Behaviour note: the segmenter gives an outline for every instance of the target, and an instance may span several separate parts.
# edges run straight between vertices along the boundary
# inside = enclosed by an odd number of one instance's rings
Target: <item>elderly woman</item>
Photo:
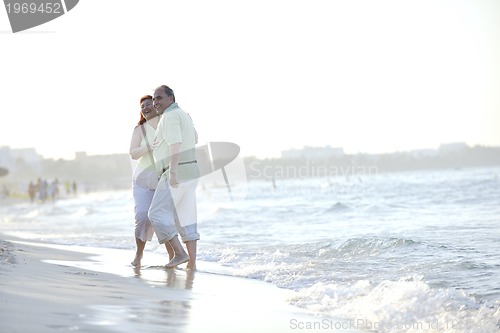
[[[135,223],[136,255],[134,259],[131,263],[134,267],[140,267],[146,241],[151,241],[154,233],[154,229],[148,217],[148,212],[158,181],[153,158],[151,145],[153,142],[157,125],[159,121],[159,117],[153,106],[152,96],[146,95],[140,99],[141,112],[138,124],[133,131],[130,147],[130,154],[131,158],[138,161],[133,174],[133,194],[135,205]]]

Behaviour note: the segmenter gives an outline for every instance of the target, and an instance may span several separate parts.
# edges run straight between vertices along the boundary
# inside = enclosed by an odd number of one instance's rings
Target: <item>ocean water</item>
[[[351,328],[369,332],[500,332],[500,168],[464,169],[373,174],[355,177],[309,178],[277,181],[275,189],[269,181],[254,181],[233,185],[231,200],[225,187],[202,184],[199,188],[199,230],[202,236],[199,246],[200,268],[204,262],[226,274],[261,280],[295,292],[288,301],[299,308],[317,315],[318,319],[341,318],[351,323]],[[53,243],[134,250],[133,225],[133,202],[131,191],[93,193],[42,205],[27,203],[0,208],[0,232]],[[147,251],[164,254],[165,249],[154,240],[147,247]],[[321,326],[326,331],[334,331],[335,327]]]

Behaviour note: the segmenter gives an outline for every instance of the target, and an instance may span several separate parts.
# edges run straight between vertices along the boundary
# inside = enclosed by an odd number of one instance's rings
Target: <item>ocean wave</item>
[[[241,247],[226,247],[222,244],[218,247],[213,247],[209,250],[200,251],[199,255],[200,259],[220,264],[233,269],[233,275],[262,280],[273,283],[281,287],[293,290],[297,290],[318,281],[329,281],[334,278],[342,278],[338,271],[347,270],[352,271],[343,277],[352,278],[359,275],[354,270],[364,265],[367,269],[383,259],[374,259],[374,256],[390,253],[396,250],[409,250],[413,246],[418,246],[422,244],[411,239],[391,238],[354,238],[343,241],[325,241],[313,243],[284,245],[278,248],[274,246],[269,246],[257,248]]]
[[[328,208],[324,210],[324,213],[334,213],[343,211],[351,209],[350,207],[340,202],[338,202],[332,205]]]
[[[352,283],[317,283],[310,287],[302,289],[289,301],[295,305],[321,315],[344,319],[353,322],[356,329],[380,332],[406,333],[415,332],[480,333],[490,333],[499,331],[500,317],[500,304],[486,304],[478,302],[472,297],[465,294],[462,290],[446,289],[434,289],[420,276],[407,276],[395,281],[391,280],[384,280],[378,283],[367,280],[362,280]]]
[[[289,299],[290,303],[320,316],[344,319],[355,323],[357,329],[379,332],[409,333],[414,332],[488,333],[497,332],[500,321],[500,301],[488,301],[447,284],[437,285],[426,280],[423,274],[404,272],[395,267],[384,272],[380,267],[385,258],[373,258],[373,254],[405,249],[414,252],[413,247],[426,245],[412,239],[396,238],[377,238],[353,238],[337,243],[325,241],[316,243],[288,245],[281,248],[267,247],[250,249],[241,247],[221,248],[215,251],[201,251],[200,259],[217,263],[225,267],[227,274],[265,281],[295,292],[295,296]],[[365,258],[352,258],[353,252]],[[373,267],[367,267],[371,261]]]
[[[336,255],[346,257],[373,256],[392,249],[397,248],[413,246],[420,243],[411,239],[397,238],[385,238],[374,237],[370,238],[352,238],[345,241],[334,247],[334,249],[338,254]]]

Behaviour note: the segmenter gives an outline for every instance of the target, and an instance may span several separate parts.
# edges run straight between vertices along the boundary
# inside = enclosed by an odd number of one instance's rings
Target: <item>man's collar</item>
[[[175,102],[174,102],[168,107],[167,107],[163,113],[166,113],[174,110],[175,109],[179,108],[178,104]]]

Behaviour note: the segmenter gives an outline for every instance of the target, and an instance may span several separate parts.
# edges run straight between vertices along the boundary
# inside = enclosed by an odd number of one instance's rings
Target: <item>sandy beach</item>
[[[72,247],[39,243],[29,243],[3,236],[0,245],[1,271],[0,276],[1,291],[0,296],[0,331],[5,333],[54,332],[219,332],[297,332],[309,325],[325,320],[301,312],[286,303],[285,298],[290,296],[289,292],[263,282],[215,274],[177,270],[167,270],[160,266],[148,266],[138,271],[123,263],[133,253],[120,250],[109,252],[105,249],[89,248],[73,252]],[[347,331],[335,328],[335,332]],[[113,275],[105,271],[114,271]]]

